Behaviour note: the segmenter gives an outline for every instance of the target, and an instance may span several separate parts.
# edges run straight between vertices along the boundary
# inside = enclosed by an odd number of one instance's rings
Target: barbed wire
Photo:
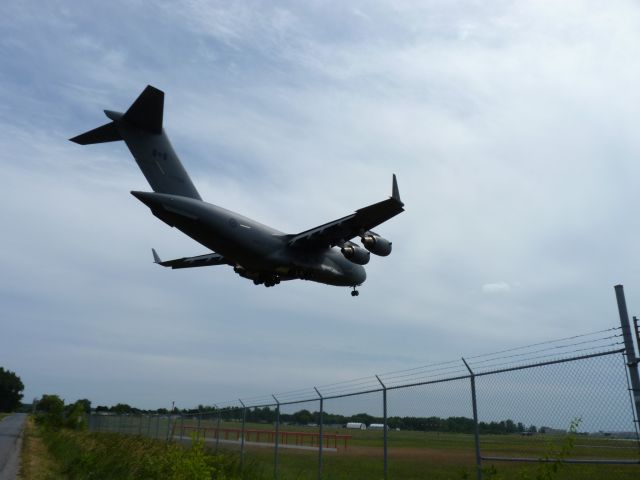
[[[496,355],[509,352],[538,346],[548,344],[580,338],[584,337],[608,332],[616,330],[621,330],[621,326],[617,326],[602,330],[593,332],[566,337],[558,339],[545,341],[541,342],[518,347],[514,347],[496,352],[481,354],[473,356],[465,357],[468,360],[489,356]]]
[[[481,354],[465,357],[474,373],[488,374],[492,371],[508,368],[532,366],[552,358],[569,362],[574,357],[611,352],[622,345],[623,341],[602,343],[617,338],[621,338],[622,334],[604,335],[622,328],[618,326],[597,331],[501,350],[496,352]],[[395,388],[423,383],[428,383],[469,376],[469,372],[460,358],[406,369],[391,371],[377,375],[385,386]],[[383,387],[375,376],[366,376],[316,386],[322,397],[332,398],[370,391],[381,391]],[[274,394],[279,404],[291,404],[317,401],[319,397],[313,386]],[[243,399],[216,403],[219,409],[229,409],[242,408],[241,402],[249,407],[277,405],[272,395],[261,395]],[[532,350],[537,347],[545,347]]]
[[[573,357],[580,355],[590,354],[603,353],[613,349],[608,347],[622,346],[622,343],[619,342],[606,345],[588,348],[578,349],[562,354],[555,353],[544,355],[529,357],[518,362],[510,362],[494,364],[483,367],[490,370],[478,370],[484,373],[490,373],[491,371],[518,366],[526,366],[530,364],[535,365],[536,361],[544,358],[548,359],[553,357],[559,360],[565,360],[569,361]]]
[[[613,335],[607,337],[590,340],[587,340],[567,345],[556,345],[550,346],[546,348],[514,354],[503,356],[487,358],[483,360],[472,362],[473,365],[477,365],[497,360],[513,358],[522,356],[526,356],[531,354],[540,353],[553,350],[559,350],[576,346],[599,342],[623,336],[621,335]]]

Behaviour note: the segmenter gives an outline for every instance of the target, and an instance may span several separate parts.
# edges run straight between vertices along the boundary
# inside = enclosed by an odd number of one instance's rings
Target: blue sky
[[[637,212],[640,144],[636,131],[640,76],[640,8],[632,2],[416,2],[63,2],[4,2],[0,7],[0,140],[3,187],[0,192],[0,301],[1,307],[0,364],[18,373],[26,384],[25,399],[56,392],[69,400],[87,396],[97,405],[124,401],[141,407],[188,406],[324,384],[616,326],[614,283],[625,283],[632,314],[640,280],[637,249],[640,221]],[[164,126],[203,198],[294,234],[389,196],[392,173],[396,173],[407,211],[378,229],[395,243],[390,258],[373,258],[359,298],[351,298],[347,289],[290,281],[272,289],[258,288],[224,268],[166,271],[152,264],[151,246],[167,259],[205,253],[200,245],[158,221],[128,191],[150,189],[122,143],[79,147],[66,139],[106,122],[102,109],[125,110],[148,83],[166,91]]]

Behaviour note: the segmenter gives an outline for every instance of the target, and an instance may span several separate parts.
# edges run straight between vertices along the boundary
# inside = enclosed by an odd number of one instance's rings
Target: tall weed
[[[86,480],[95,479],[106,480],[151,479],[184,480],[235,480],[249,477],[240,474],[238,458],[226,455],[215,455],[206,451],[203,441],[194,439],[191,446],[186,448],[176,444],[170,444],[137,436],[127,436],[115,433],[91,433],[79,431],[44,429],[43,438],[50,451],[60,464],[63,473],[71,479]]]

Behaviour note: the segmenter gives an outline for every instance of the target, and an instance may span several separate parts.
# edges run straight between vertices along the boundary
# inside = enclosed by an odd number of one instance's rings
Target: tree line
[[[392,429],[457,433],[474,433],[474,423],[472,418],[456,416],[445,418],[434,416],[427,417],[399,416],[392,416],[387,419],[388,428]],[[535,433],[539,429],[534,425],[525,426],[522,422],[515,422],[510,419],[501,421],[479,422],[479,429],[481,434]],[[348,416],[324,412],[322,421],[326,425],[345,425],[352,422],[357,423],[362,423],[368,426],[372,424],[382,424],[384,421],[383,417],[378,417],[363,413]],[[320,420],[320,413],[316,411],[312,412],[304,409],[291,414],[280,413],[280,422],[301,425],[318,424]],[[276,419],[276,410],[269,407],[248,409],[246,413],[246,420],[250,422],[265,423],[273,423]],[[243,411],[239,408],[225,415],[241,418]]]
[[[399,416],[392,416],[387,419],[388,428],[393,429],[453,433],[474,433],[474,423],[472,418],[456,416],[445,418],[434,416],[427,417]],[[198,415],[208,418],[217,417],[219,411],[214,407],[206,407],[201,405],[196,409],[182,409],[174,408],[172,412],[164,408],[153,410],[144,410],[120,403],[112,407],[98,406],[96,412],[108,412],[116,414],[175,414]],[[539,429],[534,425],[527,426],[523,423],[509,419],[501,421],[479,422],[479,433],[484,434],[493,434],[536,433]],[[351,422],[364,424],[368,426],[372,424],[382,424],[385,419],[364,413],[359,413],[351,416],[324,412],[322,421],[326,425],[339,425],[343,426]],[[280,421],[285,424],[299,425],[320,424],[320,413],[316,411],[312,412],[304,408],[294,413],[280,413]],[[272,424],[276,422],[277,412],[275,408],[265,407],[247,408],[245,416],[247,422]],[[228,420],[241,421],[243,413],[241,407],[219,410],[222,420]]]

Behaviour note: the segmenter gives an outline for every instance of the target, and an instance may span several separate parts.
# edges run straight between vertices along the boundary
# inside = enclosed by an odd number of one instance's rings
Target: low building
[[[353,429],[366,430],[367,428],[366,424],[365,423],[355,422],[348,422],[345,428],[349,429]]]

